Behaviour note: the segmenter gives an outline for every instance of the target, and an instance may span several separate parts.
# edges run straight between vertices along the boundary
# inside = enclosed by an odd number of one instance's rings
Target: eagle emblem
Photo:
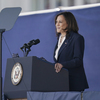
[[[11,80],[13,84],[14,85],[18,85],[20,82],[22,78],[23,72],[23,70],[21,64],[17,62],[13,67],[12,69],[11,76]]]

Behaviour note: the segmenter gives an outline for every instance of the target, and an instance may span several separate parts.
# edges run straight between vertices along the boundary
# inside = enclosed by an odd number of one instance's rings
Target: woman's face
[[[68,27],[68,24],[67,24],[65,19],[63,15],[59,15],[56,20],[56,27],[57,33],[64,33],[68,30],[64,30]]]

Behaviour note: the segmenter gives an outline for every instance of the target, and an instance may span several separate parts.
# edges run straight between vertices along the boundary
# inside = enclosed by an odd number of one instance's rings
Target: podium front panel
[[[58,73],[55,72],[54,64],[44,61],[38,58],[33,57],[33,64],[32,71],[33,71],[32,75],[33,73],[32,78],[32,91],[48,92],[64,91],[68,91],[69,89],[69,84],[68,75],[68,71],[64,69],[63,69]]]

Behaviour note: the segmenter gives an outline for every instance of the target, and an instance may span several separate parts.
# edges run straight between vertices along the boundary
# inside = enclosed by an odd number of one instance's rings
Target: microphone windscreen
[[[37,44],[41,42],[39,41],[41,40],[37,39],[35,40],[35,44]]]

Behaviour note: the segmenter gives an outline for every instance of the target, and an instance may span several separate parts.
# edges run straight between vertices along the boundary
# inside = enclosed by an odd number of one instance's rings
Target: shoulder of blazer
[[[72,31],[68,33],[70,34],[69,40],[71,38],[75,40],[80,37],[84,39],[84,37],[80,34],[76,33]]]

